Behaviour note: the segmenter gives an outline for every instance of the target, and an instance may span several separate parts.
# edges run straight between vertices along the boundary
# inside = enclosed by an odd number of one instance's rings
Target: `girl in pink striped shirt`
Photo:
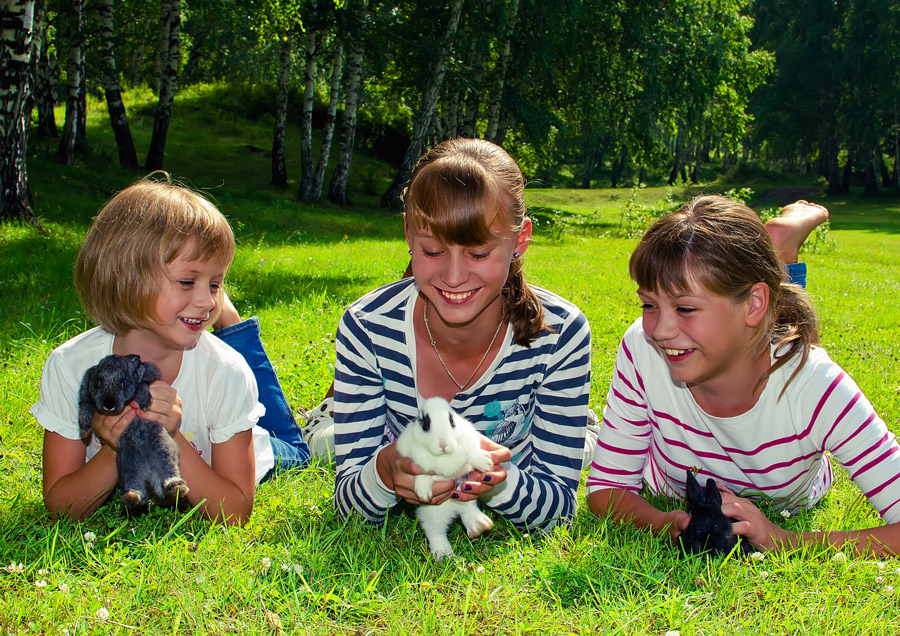
[[[683,511],[661,512],[639,495],[645,483],[651,492],[683,498],[686,469],[697,470],[700,481],[715,477],[723,494],[723,514],[736,519],[733,530],[762,550],[826,541],[837,548],[849,543],[859,552],[900,554],[900,446],[851,378],[820,349],[816,314],[802,287],[786,281],[772,237],[783,247],[792,229],[774,224],[767,228],[748,207],[721,196],[702,196],[653,224],[630,259],[630,275],[637,283],[643,316],[628,329],[620,346],[587,487],[590,510],[679,538],[691,518]],[[886,521],[886,526],[846,532],[790,533],[770,521],[747,496],[766,497],[781,509],[796,510],[813,507],[830,487],[833,479],[828,453],[834,455]],[[828,213],[816,206],[799,209],[806,217],[799,243]]]

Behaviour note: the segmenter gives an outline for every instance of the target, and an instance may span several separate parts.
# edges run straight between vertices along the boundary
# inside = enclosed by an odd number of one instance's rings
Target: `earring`
[[[514,252],[514,257],[515,259],[519,259],[520,257],[520,253],[518,252]]]
[[[411,257],[412,253],[412,250],[410,249],[409,248],[408,253]]]

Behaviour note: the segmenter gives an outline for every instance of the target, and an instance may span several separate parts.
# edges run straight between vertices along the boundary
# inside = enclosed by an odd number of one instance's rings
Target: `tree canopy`
[[[23,113],[41,134],[55,134],[55,122],[47,122],[48,102],[60,103],[68,92],[72,110],[60,145],[69,161],[83,139],[77,136],[79,98],[104,89],[121,103],[118,88],[148,86],[161,94],[157,117],[178,123],[171,96],[180,87],[200,82],[253,87],[269,97],[254,105],[274,117],[273,183],[286,187],[289,177],[301,184],[297,199],[314,200],[323,193],[322,178],[333,137],[335,170],[328,192],[333,202],[348,203],[346,180],[353,148],[362,145],[397,168],[397,176],[382,203],[394,204],[415,159],[425,147],[451,136],[481,136],[501,143],[516,157],[531,182],[582,186],[631,184],[645,179],[699,181],[714,163],[718,171],[746,162],[823,176],[832,192],[842,191],[857,174],[869,193],[900,186],[898,100],[898,5],[892,0],[677,0],[661,3],[644,0],[206,0],[124,0],[111,2],[40,0],[30,43],[28,91],[38,107]],[[164,167],[164,129],[152,145],[147,167]],[[286,146],[284,128],[291,117],[304,134],[297,148]],[[303,175],[286,175],[284,153],[302,154]],[[130,139],[123,107],[116,106],[117,138]],[[314,133],[328,141],[316,160],[312,153]],[[4,40],[8,60],[21,55],[12,40]],[[14,65],[5,65],[3,81],[13,83]],[[125,150],[122,165],[133,164],[134,149]],[[4,1],[16,10],[31,3]],[[4,134],[9,136],[15,125],[6,120]]]

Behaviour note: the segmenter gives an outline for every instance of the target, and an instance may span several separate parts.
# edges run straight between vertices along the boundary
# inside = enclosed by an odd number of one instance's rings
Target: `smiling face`
[[[412,270],[418,287],[445,323],[452,325],[468,325],[481,316],[493,325],[497,324],[501,312],[500,296],[509,274],[511,262],[515,253],[522,254],[527,248],[531,233],[531,221],[526,221],[524,229],[517,233],[507,228],[498,214],[490,226],[493,238],[480,245],[460,245],[441,241],[427,228],[410,227],[407,223],[406,234],[412,254]]]
[[[160,282],[154,309],[155,316],[146,331],[147,336],[156,340],[159,345],[172,350],[191,348],[196,345],[201,335],[216,319],[220,310],[220,290],[225,274],[225,266],[213,260],[193,260],[186,257],[191,251],[189,244],[166,266],[166,274]]]
[[[757,357],[757,328],[765,313],[765,303],[759,302],[768,298],[761,283],[745,300],[737,300],[714,294],[695,282],[685,291],[672,293],[639,289],[638,295],[642,304],[642,322],[645,333],[664,355],[673,380],[694,387],[715,382],[730,382],[743,383],[752,387],[758,378],[740,378],[751,369]]]

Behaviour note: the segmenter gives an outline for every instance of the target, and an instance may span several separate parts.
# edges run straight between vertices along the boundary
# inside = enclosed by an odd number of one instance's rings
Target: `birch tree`
[[[349,4],[349,27],[346,39],[348,43],[347,76],[345,87],[344,111],[341,125],[339,153],[329,187],[329,200],[336,205],[348,205],[347,188],[356,130],[357,115],[361,94],[363,75],[363,65],[365,50],[364,34],[368,13],[368,0],[352,0]]]
[[[436,54],[423,90],[419,109],[414,120],[412,138],[393,182],[381,199],[381,206],[386,207],[399,207],[401,194],[411,174],[414,165],[424,149],[426,138],[434,116],[442,86],[447,63],[459,22],[463,0],[453,0],[450,6],[450,14],[440,43],[440,47]]]
[[[510,59],[512,41],[514,34],[519,0],[510,0],[508,7],[506,27],[503,36],[498,59],[494,71],[494,81],[490,96],[487,128],[485,134],[485,139],[496,142],[498,137],[502,97],[505,84],[507,67]]]
[[[288,181],[286,166],[286,133],[291,60],[292,54],[292,37],[290,33],[281,35],[279,63],[279,72],[277,86],[277,98],[275,120],[273,135],[271,170],[271,185],[278,187],[287,187]]]
[[[316,0],[310,0],[309,10],[304,20],[305,39],[304,56],[304,97],[302,106],[301,127],[301,180],[298,192],[298,201],[307,202],[312,199],[315,176],[315,172],[312,154],[312,121],[315,92],[317,41],[318,43],[317,6]]]
[[[329,160],[333,135],[335,127],[336,113],[339,100],[343,58],[343,42],[340,38],[336,38],[334,43],[335,49],[333,57],[329,101],[326,112],[325,124],[323,130],[319,157],[317,162],[311,200],[320,200],[324,179],[325,171]]]
[[[114,0],[103,0],[99,6],[101,21],[100,37],[101,41],[101,51],[103,63],[103,84],[109,116],[117,146],[120,164],[123,168],[138,169],[138,162],[135,148],[128,122],[127,113],[121,95],[115,59],[114,31]]]
[[[159,95],[150,146],[144,168],[149,171],[162,169],[167,132],[170,123],[172,105],[177,87],[180,35],[181,11],[180,0],[161,0],[160,25],[158,43],[158,73]]]
[[[71,0],[67,17],[68,40],[67,77],[67,96],[63,132],[58,151],[61,161],[68,166],[72,164],[76,150],[80,148],[85,137],[83,128],[85,120],[84,67],[84,0]]]
[[[31,49],[34,5],[33,0],[0,0],[0,76],[0,219],[23,220],[36,226],[41,227],[30,205],[26,166],[27,134],[28,124],[25,115],[29,110],[30,93],[27,80]]]

